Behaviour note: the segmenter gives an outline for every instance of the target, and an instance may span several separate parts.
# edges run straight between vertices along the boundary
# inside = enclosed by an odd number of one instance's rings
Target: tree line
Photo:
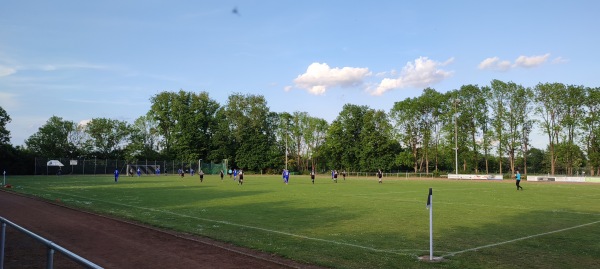
[[[10,133],[5,127],[12,119],[0,106],[0,144],[3,150],[0,159],[3,164],[27,170],[28,163],[35,157],[121,159],[133,162],[140,160],[172,160],[195,162],[199,160],[219,162],[227,160],[230,166],[263,173],[278,173],[284,167],[299,172],[336,170],[357,171],[407,171],[439,174],[443,173],[512,174],[518,169],[523,173],[575,174],[586,170],[590,176],[596,174],[600,168],[600,146],[598,125],[600,113],[600,89],[559,83],[541,83],[533,87],[525,87],[516,83],[493,80],[488,86],[464,85],[457,89],[442,93],[432,88],[424,89],[420,96],[397,101],[388,112],[347,103],[333,122],[312,116],[307,112],[271,112],[263,95],[233,93],[222,106],[205,92],[162,92],[150,97],[151,106],[148,112],[131,123],[114,119],[94,118],[85,124],[79,124],[54,115],[20,146],[14,147],[9,143]],[[534,130],[539,130],[547,139],[547,147],[543,149],[532,148],[530,139]]]

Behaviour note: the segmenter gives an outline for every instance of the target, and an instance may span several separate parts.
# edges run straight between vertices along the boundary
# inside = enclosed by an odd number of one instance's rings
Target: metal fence
[[[7,225],[12,227],[18,231],[34,239],[47,247],[47,257],[46,268],[52,269],[54,265],[54,252],[57,251],[61,253],[70,259],[86,268],[103,268],[54,243],[8,220],[0,216],[1,227],[0,236],[0,269],[4,269],[4,264],[6,233],[6,227]]]
[[[111,174],[118,169],[120,173],[124,175],[128,172],[127,169],[128,165],[133,165],[138,166],[143,165],[147,166],[151,165],[160,167],[161,174],[176,174],[178,170],[189,171],[192,169],[198,172],[200,163],[205,174],[215,174],[222,170],[226,171],[227,168],[225,163],[190,161],[189,162],[169,160],[143,160],[133,161],[104,159],[90,158],[71,159],[65,158],[35,158],[34,165],[34,175],[82,175]],[[58,160],[63,166],[48,166],[47,163],[52,160]],[[144,173],[149,173],[149,170],[144,170]]]

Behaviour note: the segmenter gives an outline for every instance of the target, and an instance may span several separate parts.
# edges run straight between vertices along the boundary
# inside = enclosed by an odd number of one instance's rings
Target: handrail
[[[47,259],[47,264],[46,268],[51,269],[53,268],[53,255],[55,250],[61,253],[70,259],[79,264],[87,268],[99,269],[103,268],[62,247],[12,222],[3,217],[0,217],[0,221],[2,224],[1,230],[0,247],[0,269],[4,269],[4,260],[5,238],[5,232],[7,224],[12,227],[30,237],[43,244],[48,247]]]

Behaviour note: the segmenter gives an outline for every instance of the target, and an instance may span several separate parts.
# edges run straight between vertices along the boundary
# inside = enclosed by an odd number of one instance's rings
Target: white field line
[[[422,252],[425,250],[411,249],[404,249],[397,251],[377,249],[375,248],[348,243],[324,239],[305,236],[279,231],[258,227],[251,226],[229,222],[230,221],[215,220],[186,215],[152,208],[148,208],[125,204],[124,204],[101,200],[69,194],[53,192],[52,193],[70,196],[86,200],[90,200],[98,202],[128,207],[174,215],[180,217],[184,217],[203,221],[216,223],[234,226],[263,231],[266,232],[283,235],[310,240],[348,246],[358,248],[369,250],[374,252],[378,252],[395,254],[412,256],[416,255],[415,252]],[[44,190],[46,192],[50,192],[52,191]],[[412,252],[410,253],[404,253],[406,252]]]
[[[596,221],[594,222],[588,223],[571,227],[557,230],[544,233],[537,234],[519,238],[514,239],[502,242],[486,245],[468,249],[454,252],[452,252],[443,256],[444,258],[471,251],[476,251],[480,249],[486,248],[493,247],[514,242],[542,236],[550,234],[557,233],[565,231],[579,228],[596,224],[600,223],[600,221]]]

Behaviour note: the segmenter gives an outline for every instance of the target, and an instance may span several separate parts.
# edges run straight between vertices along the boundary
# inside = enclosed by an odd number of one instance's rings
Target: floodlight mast
[[[458,152],[457,133],[457,114],[456,116],[457,111],[457,107],[460,102],[460,98],[459,100],[458,98],[454,100],[454,108],[455,130],[455,170],[455,174],[458,174],[458,156],[457,152]]]

